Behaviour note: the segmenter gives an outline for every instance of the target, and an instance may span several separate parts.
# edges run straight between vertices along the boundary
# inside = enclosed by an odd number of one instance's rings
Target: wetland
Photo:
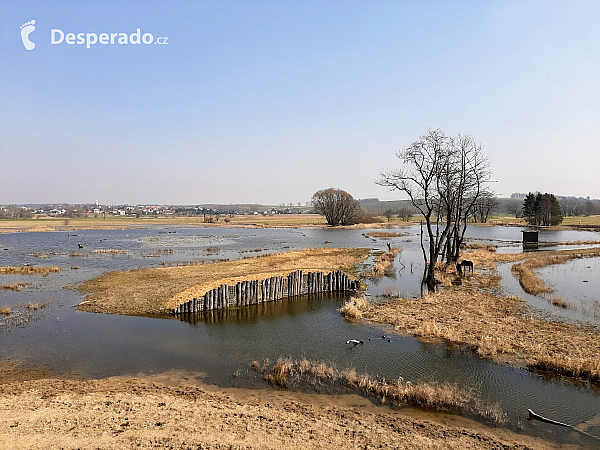
[[[588,337],[589,349],[577,340],[571,342],[583,356],[595,350],[599,320],[593,286],[599,257],[578,259],[540,269],[537,274],[571,306],[567,309],[554,306],[543,297],[525,293],[511,272],[512,262],[522,258],[519,227],[468,227],[469,242],[495,247],[499,262],[490,263],[483,249],[480,261],[473,257],[477,274],[459,287],[444,286],[441,292],[421,297],[422,260],[418,226],[395,227],[386,234],[380,230],[311,228],[171,228],[158,225],[124,229],[7,233],[0,235],[1,267],[40,267],[39,273],[0,273],[0,285],[20,285],[20,290],[0,289],[0,307],[8,307],[11,313],[0,316],[0,361],[15,362],[55,374],[92,380],[117,380],[134,376],[158,379],[168,373],[185,373],[188,380],[199,380],[211,389],[234,389],[263,394],[266,387],[261,374],[248,368],[252,363],[273,364],[279,357],[322,362],[340,372],[351,369],[379,380],[403,380],[413,383],[444,383],[468,389],[482,404],[493,405],[503,411],[506,419],[494,426],[510,434],[512,441],[542,438],[558,445],[589,448],[599,442],[578,432],[526,419],[528,408],[559,421],[579,425],[586,433],[600,437],[600,390],[592,377],[571,376],[537,368],[527,357],[524,347],[535,344],[528,333],[537,326],[522,321],[515,331],[523,340],[508,339],[512,346],[523,345],[513,352],[501,346],[488,322],[518,315],[525,321],[539,321],[551,336],[559,326]],[[135,309],[136,296],[164,301],[187,289],[227,277],[228,273],[218,267],[249,265],[255,259],[267,264],[253,273],[277,273],[288,269],[276,256],[288,252],[347,249],[358,257],[336,265],[359,275],[369,273],[374,259],[386,250],[388,243],[403,250],[396,254],[392,272],[382,277],[365,277],[366,295],[374,310],[387,308],[390,302],[400,302],[413,323],[376,319],[373,312],[358,321],[344,320],[338,310],[349,297],[339,294],[322,294],[182,317],[161,315],[159,309]],[[130,315],[89,313],[79,306],[103,278],[125,274],[122,293],[112,295],[131,309],[106,311]],[[594,244],[568,244],[575,242],[598,242],[598,232],[562,230],[540,232],[543,252],[576,249],[589,250]],[[176,278],[177,289],[160,277],[150,290],[136,289],[138,274],[174,272],[193,274],[188,284]],[[319,383],[297,388],[310,394],[325,393],[329,397],[346,395],[341,383]],[[481,331],[480,345],[435,331],[445,328],[459,335],[461,322],[471,337]],[[481,320],[477,327],[465,324],[464,313],[475,299]],[[445,323],[441,302],[447,307],[450,298],[456,301],[452,324]],[[492,291],[476,292],[485,276]],[[300,264],[304,268],[330,269],[330,265]],[[203,268],[216,271],[213,278],[202,279]],[[365,340],[361,346],[347,345],[349,339]],[[401,300],[382,300],[381,295],[387,292]],[[37,310],[26,306],[30,304],[45,305]],[[436,413],[421,413],[434,421]],[[392,413],[385,407],[379,407],[382,414]],[[42,268],[60,268],[46,273]],[[463,414],[465,422],[474,418]]]

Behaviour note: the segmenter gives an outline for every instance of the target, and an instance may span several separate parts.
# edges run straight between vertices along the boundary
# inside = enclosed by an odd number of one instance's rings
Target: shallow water
[[[307,247],[366,247],[384,251],[387,241],[404,249],[397,257],[395,278],[369,282],[368,293],[375,296],[387,288],[394,289],[404,296],[419,296],[423,266],[417,226],[403,229],[409,236],[386,239],[374,239],[363,236],[369,230],[297,229],[155,229],[82,231],[73,233],[20,233],[0,235],[0,265],[57,265],[64,270],[45,277],[0,275],[0,285],[22,281],[32,284],[19,292],[0,291],[0,305],[10,305],[18,312],[26,310],[17,304],[48,301],[49,307],[30,312],[38,320],[1,335],[0,358],[17,359],[63,371],[71,370],[93,377],[161,372],[171,369],[181,369],[206,373],[208,381],[227,386],[245,382],[231,376],[239,369],[245,370],[252,360],[275,359],[279,356],[323,360],[339,368],[354,367],[358,371],[393,379],[401,376],[410,381],[437,381],[455,383],[472,388],[484,402],[497,403],[508,413],[513,425],[526,416],[527,408],[560,421],[578,423],[600,414],[600,396],[586,384],[575,385],[484,360],[458,348],[438,343],[424,343],[409,337],[393,336],[391,342],[379,338],[387,332],[372,326],[344,321],[337,310],[345,297],[321,295],[258,305],[236,310],[213,312],[186,322],[171,318],[162,319],[94,314],[76,311],[73,307],[82,300],[82,294],[68,287],[108,271],[174,264],[200,260],[231,259]],[[520,228],[469,227],[471,237],[491,241],[520,239]],[[552,426],[524,421],[525,431],[533,433],[554,433],[556,440],[569,441],[579,439],[572,431],[554,430]],[[583,232],[554,232],[557,241],[595,239]],[[128,254],[91,253],[95,249],[128,249]],[[370,339],[365,344],[354,347],[346,344],[347,339]],[[69,256],[69,252],[88,252],[87,256]]]

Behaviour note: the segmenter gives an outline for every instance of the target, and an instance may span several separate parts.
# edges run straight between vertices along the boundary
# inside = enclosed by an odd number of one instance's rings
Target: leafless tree
[[[506,209],[507,212],[515,216],[515,218],[519,218],[521,215],[522,205],[522,201],[511,201],[511,202],[507,204]]]
[[[358,202],[348,193],[340,189],[330,188],[317,191],[312,197],[312,204],[316,213],[324,215],[329,226],[348,225],[356,224],[362,215],[362,211]]]
[[[392,222],[391,221],[393,217],[394,213],[392,209],[388,209],[384,211],[384,215],[388,221],[388,222]]]
[[[472,215],[474,222],[487,223],[489,216],[500,204],[494,193],[486,190],[483,190],[479,198],[475,203],[475,206]]]
[[[439,174],[446,158],[445,154],[448,147],[448,140],[441,130],[429,130],[427,134],[423,135],[406,149],[397,153],[397,157],[404,163],[400,169],[383,171],[376,183],[391,190],[396,190],[406,193],[411,203],[423,217],[426,227],[429,245],[429,252],[425,248],[423,238],[423,228],[421,228],[421,247],[427,268],[424,274],[423,281],[429,284],[434,283],[434,265],[441,248],[439,216],[433,213],[439,209],[440,198],[437,186]]]
[[[456,261],[459,256],[460,247],[466,231],[467,221],[482,193],[486,191],[485,185],[490,176],[488,161],[482,151],[482,147],[471,136],[463,135],[448,137],[440,130],[430,130],[405,150],[396,154],[403,164],[400,169],[384,171],[375,183],[393,190],[398,190],[406,194],[412,204],[424,218],[429,249],[425,249],[423,234],[423,221],[421,231],[421,246],[426,266],[423,281],[430,286],[435,282],[435,263],[440,256],[448,261]]]

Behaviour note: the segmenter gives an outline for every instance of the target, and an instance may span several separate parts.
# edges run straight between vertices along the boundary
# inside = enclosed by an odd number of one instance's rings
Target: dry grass
[[[543,247],[544,246],[556,246],[585,245],[596,245],[600,244],[600,241],[592,240],[579,240],[575,241],[569,241],[547,242],[543,242],[539,243],[539,246]]]
[[[399,296],[398,290],[393,287],[389,286],[382,289],[381,297],[386,298],[395,298]]]
[[[44,277],[51,273],[57,273],[61,271],[60,267],[50,267],[30,266],[16,267],[6,266],[2,266],[0,269],[0,274],[7,274],[30,275],[40,274]]]
[[[11,313],[11,308],[7,306],[3,306],[5,307],[0,308],[0,314],[5,315],[10,315]]]
[[[68,255],[70,257],[89,257],[89,252],[76,252],[72,251],[74,252],[69,252]]]
[[[482,249],[491,252],[496,252],[497,248],[497,246],[478,243],[463,243],[460,248],[472,250],[475,249]]]
[[[568,303],[561,298],[559,297],[553,296],[553,297],[549,299],[550,303],[555,306],[565,309],[569,307],[569,303]]]
[[[35,302],[37,303],[28,302],[25,307],[29,310],[34,310],[43,309],[51,303],[49,302],[39,303]]]
[[[531,317],[528,305],[517,297],[498,296],[473,287],[447,287],[443,291],[429,294],[420,299],[399,299],[373,304],[362,315],[369,320],[393,325],[397,331],[424,338],[439,338],[467,346],[481,356],[498,361],[525,362],[532,367],[537,367],[538,361],[551,357],[560,373],[576,372],[580,377],[600,381],[600,346],[600,332],[594,328],[541,320]]]
[[[349,300],[344,303],[338,310],[346,319],[353,320],[360,320],[362,317],[362,312],[368,309],[369,303],[364,295],[360,296],[351,296]]]
[[[7,290],[15,291],[19,291],[23,288],[29,285],[29,283],[12,283],[14,284],[10,284],[0,285],[0,289]]]
[[[385,253],[375,258],[373,267],[365,276],[371,278],[377,278],[385,276],[393,276],[394,272],[393,263],[396,255],[401,252],[401,248],[397,247],[393,247]]]
[[[94,253],[113,254],[126,254],[130,251],[129,250],[119,249],[95,249],[91,252]]]
[[[78,309],[86,311],[133,315],[161,314],[194,297],[200,297],[209,290],[224,284],[233,285],[242,280],[260,280],[274,276],[285,276],[295,270],[327,272],[340,269],[352,273],[356,264],[364,260],[368,255],[368,249],[355,249],[321,248],[295,251],[261,256],[254,258],[205,264],[111,272],[84,283],[81,290],[93,293],[86,296],[87,303],[79,305]]]
[[[383,238],[400,237],[407,236],[410,234],[401,232],[376,231],[371,231],[373,232],[363,233],[363,236],[368,237],[379,238]]]
[[[358,374],[354,368],[339,370],[322,362],[309,361],[305,358],[299,361],[281,357],[272,366],[266,363],[261,367],[257,361],[252,362],[251,368],[261,372],[265,380],[272,385],[285,388],[303,382],[313,385],[337,384],[366,396],[376,398],[379,402],[395,406],[408,405],[439,411],[459,412],[477,415],[496,422],[504,422],[506,415],[496,406],[482,405],[475,399],[471,393],[455,385],[428,382],[415,384],[405,380],[401,377],[396,380],[389,382],[385,380],[372,377],[367,374]]]
[[[600,249],[596,249],[576,250],[572,250],[568,252],[554,252],[551,254],[537,254],[528,258],[522,263],[513,265],[511,269],[513,273],[519,281],[523,289],[530,294],[534,295],[538,295],[542,293],[549,293],[555,290],[547,285],[537,275],[534,270],[552,265],[561,264],[574,259],[578,259],[590,257],[600,257]]]

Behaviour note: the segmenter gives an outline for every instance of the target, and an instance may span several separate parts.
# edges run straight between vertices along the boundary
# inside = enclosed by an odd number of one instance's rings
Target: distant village
[[[82,204],[57,203],[53,204],[40,204],[0,205],[0,219],[48,217],[73,218],[121,216],[135,218],[143,217],[200,216],[207,222],[218,221],[222,218],[244,215],[306,214],[314,212],[310,202],[273,205],[247,204],[160,205],[156,204],[142,205],[104,205],[97,202]],[[417,212],[408,200],[384,201],[377,198],[358,199],[361,209],[368,214],[385,216],[389,213],[397,214],[405,220]],[[587,197],[561,196],[556,195],[563,217],[600,215],[600,200]],[[523,202],[527,194],[516,192],[509,197],[501,198],[494,197],[490,204],[489,213],[498,214],[507,214],[522,218]]]
[[[93,204],[76,204],[18,205],[0,205],[0,218],[20,218],[53,217],[75,218],[92,217],[120,216],[136,218],[147,216],[201,216],[208,219],[221,216],[247,215],[303,214],[313,210],[310,205],[292,204],[275,206],[255,205],[208,205],[186,206],[164,205],[102,205],[97,202]]]

